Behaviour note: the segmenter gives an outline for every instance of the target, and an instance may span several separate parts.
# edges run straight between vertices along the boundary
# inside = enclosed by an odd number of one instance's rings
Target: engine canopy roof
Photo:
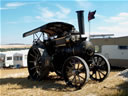
[[[50,36],[55,36],[55,35],[59,36],[63,35],[63,37],[66,33],[70,33],[72,31],[70,30],[75,30],[74,26],[71,24],[63,22],[50,22],[52,23],[48,23],[35,29],[34,29],[23,34],[23,37],[26,37],[30,35],[34,34],[38,32],[43,32],[49,35]]]

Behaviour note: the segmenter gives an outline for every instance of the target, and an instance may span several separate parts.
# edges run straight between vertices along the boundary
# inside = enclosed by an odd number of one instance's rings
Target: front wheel
[[[67,84],[68,85],[72,87],[78,88],[78,89],[82,87],[85,83],[85,81],[86,83],[89,77],[89,69],[87,64],[84,59],[80,58],[82,57],[75,56],[71,56],[73,57],[69,57],[65,62],[63,66],[63,70],[62,73],[63,71],[63,76],[65,81]]]
[[[92,62],[92,64],[90,64],[90,78],[93,80],[98,81],[102,81],[109,75],[110,71],[110,65],[108,61],[103,55],[99,54],[95,54],[93,57]]]

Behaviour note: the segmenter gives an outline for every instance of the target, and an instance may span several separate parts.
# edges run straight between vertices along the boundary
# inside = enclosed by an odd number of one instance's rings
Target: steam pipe
[[[76,11],[77,13],[78,22],[79,30],[80,34],[84,34],[85,33],[84,24],[84,16],[83,12],[85,11],[81,10],[80,11]]]

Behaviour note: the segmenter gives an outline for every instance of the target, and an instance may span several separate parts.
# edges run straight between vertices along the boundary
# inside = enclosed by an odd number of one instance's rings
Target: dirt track
[[[89,80],[85,86],[80,90],[75,90],[66,86],[65,82],[59,78],[59,77],[54,74],[56,73],[50,73],[50,77],[48,80],[44,80],[40,82],[29,80],[27,79],[28,73],[26,68],[22,69],[0,69],[1,74],[0,75],[0,92],[1,96],[127,96],[128,92],[128,82],[124,81],[125,80],[121,78],[123,77],[118,76],[118,73],[123,70],[112,70],[108,78],[102,82],[98,83],[91,80]],[[128,79],[127,77],[126,79]]]

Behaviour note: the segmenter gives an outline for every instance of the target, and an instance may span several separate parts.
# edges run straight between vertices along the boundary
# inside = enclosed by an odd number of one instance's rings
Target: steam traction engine
[[[95,53],[95,51],[94,47],[91,42],[87,41],[86,37],[82,37],[82,34],[84,34],[84,20],[83,11],[77,11],[78,18],[79,32],[75,29],[73,25],[67,23],[61,22],[55,22],[49,23],[33,30],[25,33],[24,32],[23,37],[25,37],[33,34],[34,40],[33,39],[33,44],[29,51],[27,61],[28,65],[28,69],[30,77],[34,80],[40,80],[44,79],[48,76],[49,72],[56,72],[56,74],[64,78],[66,84],[72,87],[80,88],[86,83],[89,78],[89,77],[93,80],[99,81],[103,81],[108,75],[110,71],[110,66],[108,60],[103,56],[99,54]],[[37,32],[41,32],[41,34],[39,37]],[[41,40],[41,35],[43,38],[43,40]],[[35,40],[35,36],[37,37]]]

